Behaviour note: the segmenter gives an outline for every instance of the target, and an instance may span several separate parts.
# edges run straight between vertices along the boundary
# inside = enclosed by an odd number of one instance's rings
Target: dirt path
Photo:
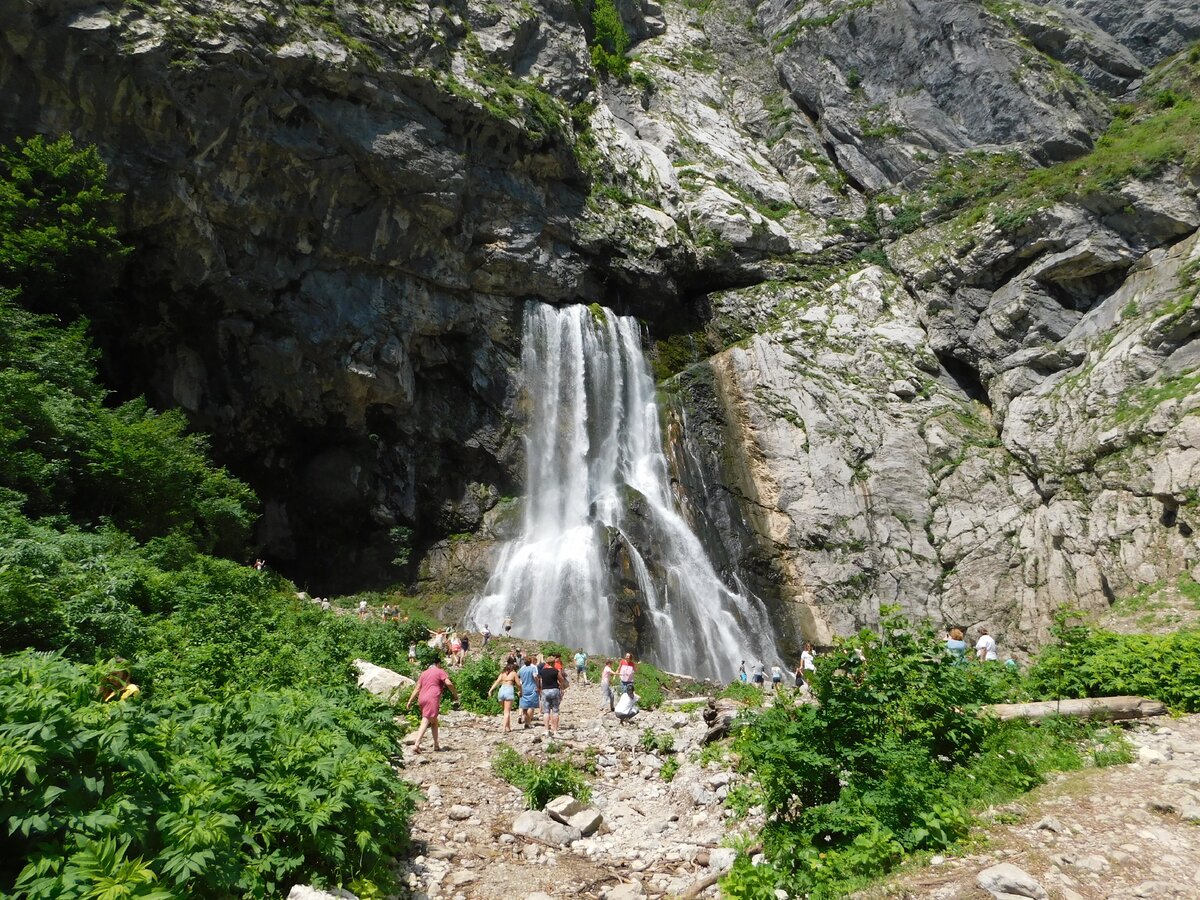
[[[1133,764],[1063,774],[1020,800],[991,813],[997,823],[982,829],[983,849],[900,874],[881,888],[863,893],[862,897],[928,898],[932,900],[977,900],[994,896],[976,884],[979,873],[1000,862],[1015,865],[1033,877],[1055,900],[1115,900],[1119,898],[1200,898],[1200,716],[1195,715],[1173,720],[1164,718],[1129,726],[1127,733],[1139,756]]]

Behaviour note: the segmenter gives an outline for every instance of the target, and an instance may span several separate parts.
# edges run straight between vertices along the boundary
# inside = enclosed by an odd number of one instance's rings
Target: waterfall
[[[496,566],[482,594],[475,599],[467,618],[476,628],[512,617],[514,632],[613,655],[632,650],[666,670],[720,679],[732,678],[741,659],[771,664],[778,659],[772,628],[761,600],[733,591],[720,580],[697,537],[677,510],[662,444],[654,384],[641,349],[641,336],[637,321],[594,306],[553,307],[530,302],[525,310],[521,378],[526,424],[526,493],[520,537],[502,547]]]

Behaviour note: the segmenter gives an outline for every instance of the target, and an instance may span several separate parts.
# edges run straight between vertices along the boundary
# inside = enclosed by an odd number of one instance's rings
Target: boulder
[[[1028,873],[1011,863],[1003,863],[981,871],[976,878],[976,884],[997,898],[1018,897],[1031,898],[1031,900],[1048,900],[1048,892]]]
[[[287,900],[358,900],[357,896],[346,890],[335,888],[327,891],[306,885],[294,885],[287,895]]]
[[[566,824],[571,817],[585,810],[587,806],[569,795],[562,795],[550,801],[545,808],[545,812],[558,822]]]
[[[393,704],[405,700],[415,684],[413,679],[394,671],[371,663],[362,659],[355,659],[354,664],[359,673],[358,682],[359,687]]]
[[[603,817],[599,811],[589,807],[582,810],[571,816],[567,822],[570,827],[578,829],[583,836],[588,836],[597,831],[603,821]]]
[[[554,847],[566,847],[583,836],[579,829],[557,822],[544,812],[530,810],[521,814],[514,823],[512,830],[514,834]]]

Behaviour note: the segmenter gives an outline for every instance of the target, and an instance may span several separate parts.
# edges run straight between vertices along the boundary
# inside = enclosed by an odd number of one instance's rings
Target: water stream
[[[716,573],[700,542],[677,509],[662,443],[655,387],[643,354],[637,320],[594,307],[556,307],[530,303],[525,312],[521,377],[526,427],[526,488],[521,535],[503,547],[484,592],[474,600],[467,620],[477,628],[488,623],[495,631],[506,616],[512,617],[514,633],[585,647],[595,653],[616,654],[635,649],[663,669],[703,677],[731,679],[741,660],[772,662],[778,658],[771,626],[761,600],[728,588]],[[628,646],[634,634],[619,617],[637,606],[639,647]],[[616,602],[622,590],[626,605]]]

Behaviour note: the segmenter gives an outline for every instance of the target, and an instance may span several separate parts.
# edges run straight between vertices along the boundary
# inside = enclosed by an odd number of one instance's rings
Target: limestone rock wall
[[[1018,0],[618,0],[634,52],[626,79],[599,78],[591,63],[592,3],[557,0],[305,4],[291,0],[173,0],[162,5],[35,0],[0,5],[0,137],[69,131],[100,146],[125,197],[124,220],[135,250],[118,297],[94,313],[120,388],[184,410],[264,498],[262,550],[276,566],[325,592],[416,578],[431,590],[467,595],[483,585],[496,547],[520,521],[522,403],[515,375],[524,302],[601,302],[644,319],[665,377],[664,407],[681,501],[725,577],[767,598],[788,644],[874,624],[881,604],[897,602],[942,624],[989,624],[1014,648],[1040,641],[1059,602],[1093,606],[1196,566],[1194,264],[1200,215],[1195,167],[1173,164],[975,222],[928,213],[901,230],[904,199],[950,166],[1004,151],[1011,165],[1038,166],[1081,157],[1162,61],[1200,36],[1200,15],[1187,0],[1029,3]]]

